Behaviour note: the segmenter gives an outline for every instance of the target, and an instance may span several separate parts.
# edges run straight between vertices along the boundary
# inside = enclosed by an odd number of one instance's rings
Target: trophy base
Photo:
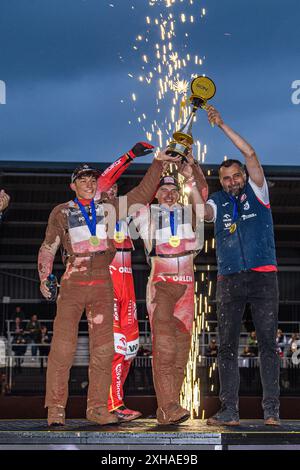
[[[183,161],[187,162],[186,156],[189,154],[190,148],[190,147],[182,143],[177,142],[172,140],[168,146],[166,153],[172,156],[172,157],[181,156]]]

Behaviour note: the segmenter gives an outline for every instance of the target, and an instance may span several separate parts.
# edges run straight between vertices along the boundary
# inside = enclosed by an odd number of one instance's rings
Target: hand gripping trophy
[[[207,101],[211,99],[215,95],[216,87],[214,83],[210,78],[202,76],[197,76],[191,83],[191,90],[192,94],[189,98],[192,108],[192,109],[184,126],[173,134],[173,139],[168,146],[167,153],[171,154],[174,157],[178,155],[182,156],[182,161],[186,161],[186,157],[192,144],[194,143],[192,132],[192,127],[196,113],[199,108],[205,109]]]

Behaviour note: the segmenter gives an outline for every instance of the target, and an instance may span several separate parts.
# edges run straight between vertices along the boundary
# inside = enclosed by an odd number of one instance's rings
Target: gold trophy
[[[192,131],[192,127],[196,113],[199,108],[205,108],[207,101],[215,95],[216,87],[214,83],[210,78],[202,76],[197,76],[191,83],[191,90],[192,94],[189,98],[192,108],[191,112],[184,126],[180,130],[173,132],[173,139],[167,147],[167,153],[175,157],[178,155],[182,156],[182,160],[185,162],[191,146],[194,142]]]

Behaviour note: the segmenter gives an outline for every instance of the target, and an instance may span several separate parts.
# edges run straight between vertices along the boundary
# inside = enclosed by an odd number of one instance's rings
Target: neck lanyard
[[[177,218],[177,213],[175,208],[173,211],[170,211],[170,215],[169,216],[170,220],[170,224],[171,232],[172,236],[176,236],[177,234],[177,227],[178,223]]]
[[[238,218],[238,208],[237,199],[233,196],[229,195],[229,197],[233,204],[233,215],[232,222],[234,223]]]
[[[86,211],[84,206],[79,202],[78,198],[75,198],[74,201],[78,205],[87,225],[92,236],[96,236],[96,228],[97,222],[95,204],[93,199],[91,200],[90,204],[92,216],[92,219],[90,219]]]

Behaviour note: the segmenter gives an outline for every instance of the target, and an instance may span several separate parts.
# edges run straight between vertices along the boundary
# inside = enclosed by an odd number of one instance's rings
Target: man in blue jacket
[[[254,149],[223,121],[218,111],[211,106],[207,107],[209,121],[219,127],[245,157],[245,166],[238,160],[225,160],[219,168],[219,177],[222,189],[212,194],[205,205],[205,221],[214,222],[218,268],[217,291],[216,295],[218,324],[220,343],[218,358],[221,409],[207,421],[207,425],[222,425],[233,426],[239,424],[238,398],[239,384],[238,351],[241,323],[246,303],[250,303],[257,336],[260,355],[260,371],[263,390],[263,399],[264,421],[266,425],[279,425],[279,358],[276,351],[276,337],[278,317],[278,292],[277,269],[272,216],[270,206],[268,187],[263,170]]]

